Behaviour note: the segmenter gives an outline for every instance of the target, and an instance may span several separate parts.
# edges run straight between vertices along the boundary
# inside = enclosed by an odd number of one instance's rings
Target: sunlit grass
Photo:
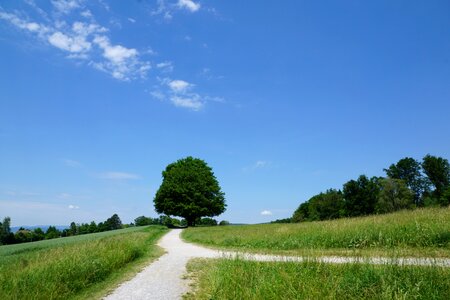
[[[211,260],[198,259],[190,261],[188,265],[189,276],[194,282],[193,292],[186,295],[184,299],[238,299],[242,300],[251,299],[375,299],[450,299],[450,269],[441,267],[429,267],[386,265],[349,264],[338,265],[313,262],[292,263],[243,261],[238,259],[232,260]]]
[[[329,255],[333,254],[346,255],[380,255],[421,256],[435,256],[450,257],[450,207],[446,208],[430,208],[411,211],[403,211],[390,214],[316,222],[308,222],[293,224],[271,224],[190,228],[184,231],[182,237],[188,241],[213,247],[258,252],[309,255]]]
[[[0,247],[0,299],[56,299],[73,298],[91,288],[93,293],[97,292],[93,287],[108,280],[112,276],[120,272],[129,265],[139,260],[150,259],[160,255],[161,251],[154,245],[156,241],[167,229],[160,226],[150,226],[75,237],[38,242],[28,244]]]

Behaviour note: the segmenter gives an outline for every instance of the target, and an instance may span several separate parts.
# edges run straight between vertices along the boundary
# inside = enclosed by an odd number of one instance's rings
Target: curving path
[[[186,265],[189,260],[193,258],[233,258],[237,257],[248,260],[267,261],[290,261],[299,262],[309,259],[301,257],[252,254],[215,250],[210,249],[184,242],[180,237],[182,230],[175,229],[170,231],[159,240],[158,245],[168,252],[145,268],[132,279],[123,283],[111,294],[103,299],[111,300],[115,299],[119,300],[128,299],[138,300],[143,299],[181,299],[183,294],[189,292],[189,281],[183,278],[186,272]],[[431,265],[450,267],[450,259],[414,258],[400,258],[394,259],[382,258],[332,257],[320,257],[313,260],[326,263],[360,263],[383,264],[416,265],[426,266]]]

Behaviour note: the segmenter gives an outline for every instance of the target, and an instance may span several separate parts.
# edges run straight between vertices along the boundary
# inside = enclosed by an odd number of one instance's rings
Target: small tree
[[[134,221],[135,225],[137,226],[141,226],[150,225],[152,222],[151,218],[149,218],[144,216],[141,216],[137,217]]]
[[[414,203],[414,193],[407,186],[403,180],[396,179],[390,178],[385,178],[380,180],[380,191],[378,197],[377,203],[375,209],[377,213],[386,213],[391,212],[402,209],[412,208]]]
[[[120,229],[122,228],[122,224],[121,220],[117,214],[115,214],[109,218],[105,221],[105,226],[106,224],[107,228],[106,230],[113,230]]]
[[[212,170],[203,160],[191,157],[188,157],[169,164],[162,173],[163,181],[155,196],[154,201],[155,208],[158,213],[182,217],[186,219],[188,226],[195,226],[195,219],[205,216],[212,217],[220,214],[224,212],[226,207],[224,195]]]

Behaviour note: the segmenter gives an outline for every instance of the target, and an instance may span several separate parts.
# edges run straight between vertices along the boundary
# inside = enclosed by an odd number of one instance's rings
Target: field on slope
[[[442,267],[429,267],[386,265],[348,264],[329,264],[310,261],[298,263],[290,262],[263,262],[245,261],[237,259],[231,260],[224,259],[216,260],[197,259],[189,262],[188,266],[189,276],[194,282],[194,290],[185,296],[185,300],[220,299],[256,300],[267,299],[273,300],[296,299],[442,299],[450,299],[450,268]]]
[[[188,263],[188,276],[194,281],[194,289],[184,299],[450,299],[450,268],[436,265],[427,266],[373,265],[362,263],[332,264],[315,261],[314,257],[323,255],[382,256],[450,257],[450,208],[429,208],[412,211],[404,211],[385,215],[317,222],[307,222],[299,224],[272,224],[189,228],[184,231],[182,237],[188,241],[216,248],[223,248],[246,252],[272,253],[309,256],[312,260],[301,262],[258,262],[235,259],[203,260],[199,258]]]
[[[315,222],[308,222],[292,224],[270,224],[189,228],[183,232],[182,237],[187,241],[212,247],[251,252],[271,253],[314,256],[321,255],[340,255],[347,256],[364,255],[377,256],[450,257],[450,207],[444,208],[430,208],[396,212],[391,214]]]
[[[164,226],[146,226],[57,239],[16,245],[0,246],[0,299],[36,299],[99,298],[112,286],[137,272],[139,267],[162,254],[162,250],[154,244],[167,230]]]

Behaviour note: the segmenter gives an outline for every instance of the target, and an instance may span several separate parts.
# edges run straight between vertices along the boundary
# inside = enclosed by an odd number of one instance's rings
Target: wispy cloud
[[[254,164],[254,167],[255,169],[262,168],[266,167],[268,164],[268,163],[269,162],[260,160],[258,161]]]
[[[69,159],[64,159],[62,160],[65,165],[69,167],[76,168],[81,167],[81,163],[77,161]]]
[[[73,10],[81,7],[81,3],[84,1],[76,0],[52,0],[51,2],[55,9],[59,12],[64,14],[68,14],[69,13]]]
[[[0,19],[2,19],[9,22],[13,25],[20,29],[26,30],[26,31],[38,34],[38,35],[42,36],[51,30],[46,26],[42,25],[35,22],[26,21],[19,17],[18,15],[10,13],[0,11]]]
[[[199,11],[201,7],[200,3],[190,0],[179,0],[175,3],[171,3],[165,0],[157,0],[157,7],[150,14],[155,16],[159,15],[163,17],[166,21],[170,21],[173,17],[174,11],[179,10],[187,11],[193,13]]]
[[[96,68],[111,74],[115,78],[121,80],[128,80],[133,79],[137,76],[144,78],[151,67],[149,62],[143,62],[138,59],[139,52],[133,48],[127,48],[121,45],[112,45],[108,37],[99,35],[94,38],[93,42],[103,50],[102,54],[106,61],[93,64]]]
[[[79,209],[80,207],[76,205],[71,204],[67,207],[70,209]]]
[[[151,67],[150,62],[141,59],[140,52],[136,49],[117,44],[112,43],[108,35],[108,29],[96,23],[93,19],[91,11],[84,8],[83,1],[51,1],[57,12],[65,14],[69,14],[76,9],[82,10],[80,15],[89,19],[87,22],[76,21],[70,25],[65,21],[58,18],[44,22],[45,24],[27,20],[22,18],[16,13],[9,13],[0,11],[0,19],[7,21],[14,26],[18,28],[34,34],[43,41],[67,54],[67,58],[86,60],[87,64],[97,69],[107,73],[116,79],[126,81],[138,78],[145,78]]]
[[[252,171],[265,168],[271,165],[271,162],[263,160],[259,160],[250,166],[245,167],[244,166],[243,171]]]
[[[177,7],[181,9],[185,9],[191,12],[195,12],[199,10],[201,6],[200,3],[197,3],[191,0],[178,0]]]
[[[171,90],[175,93],[184,93],[192,87],[194,85],[183,80],[173,80],[168,82],[167,84]]]
[[[188,96],[177,96],[175,95],[170,97],[170,101],[177,107],[187,108],[192,110],[197,111],[203,108],[204,104],[204,103],[199,95],[195,94]]]
[[[203,94],[198,91],[199,87],[188,80],[163,78],[157,77],[173,72],[174,68],[173,62],[169,60],[153,63],[146,59],[151,55],[155,56],[156,52],[148,45],[143,49],[139,49],[120,43],[114,42],[111,36],[111,29],[98,24],[90,6],[90,2],[85,0],[52,0],[49,13],[44,12],[33,0],[25,0],[28,5],[38,12],[36,20],[31,20],[24,11],[16,10],[9,12],[0,9],[0,18],[20,30],[34,36],[42,42],[64,54],[67,59],[75,60],[78,65],[87,65],[107,74],[116,79],[122,81],[129,81],[139,79],[147,79],[150,70],[154,70],[156,78],[159,83],[150,93],[155,99],[167,101],[177,107],[195,111],[201,111],[208,102],[224,102],[223,98]],[[175,1],[157,0],[158,8],[151,13],[155,15],[164,14],[165,17],[170,18],[173,11],[182,10],[192,13],[200,10],[201,6],[199,2],[190,0],[181,0]],[[106,11],[110,11],[109,7],[102,0],[97,0],[97,5],[102,5]],[[128,21],[134,23],[135,19],[128,17]],[[209,69],[205,69],[207,73],[209,73]]]
[[[119,180],[134,180],[139,179],[142,177],[136,174],[121,172],[105,172],[99,174],[98,177],[102,179]]]
[[[156,64],[156,68],[160,69],[161,71],[165,73],[169,73],[173,71],[174,67],[172,62],[170,61],[164,61]]]
[[[260,214],[264,216],[268,216],[272,215],[272,212],[268,210],[262,210]]]

